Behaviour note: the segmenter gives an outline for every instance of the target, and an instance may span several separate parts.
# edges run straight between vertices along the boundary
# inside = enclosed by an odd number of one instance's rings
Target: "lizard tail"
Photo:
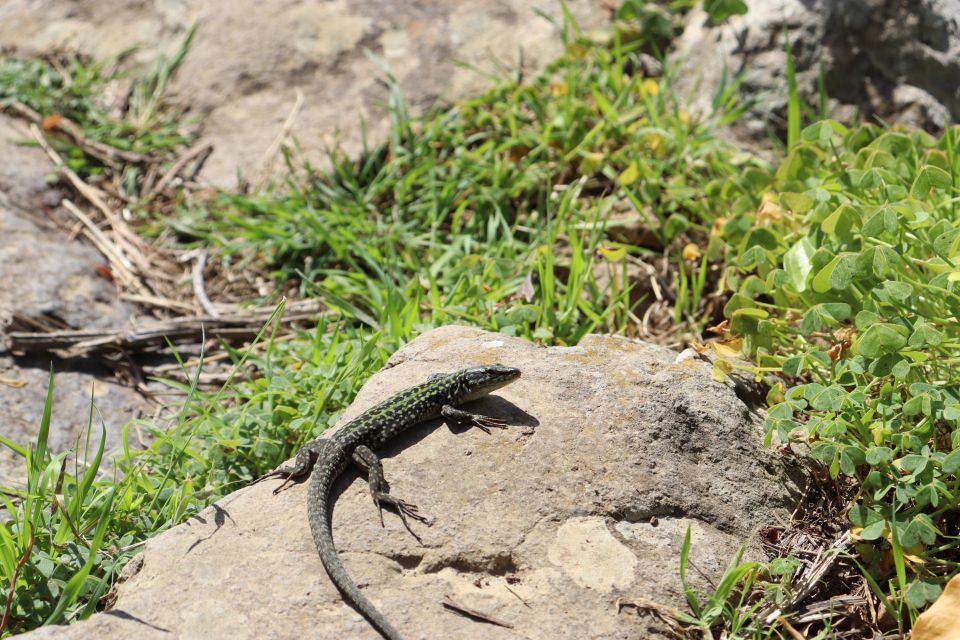
[[[332,536],[329,508],[329,496],[330,488],[337,474],[331,469],[324,470],[315,466],[310,482],[308,493],[308,518],[313,538],[324,568],[347,602],[363,615],[374,628],[387,640],[402,640],[401,636],[385,617],[363,594],[348,574],[337,553]]]

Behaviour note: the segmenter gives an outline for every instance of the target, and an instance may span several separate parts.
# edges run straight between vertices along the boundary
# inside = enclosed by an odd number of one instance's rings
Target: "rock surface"
[[[495,0],[388,3],[381,0],[201,0],[170,0],[149,3],[126,0],[5,0],[0,5],[0,44],[27,51],[69,45],[103,59],[138,45],[137,61],[150,64],[159,51],[174,52],[194,22],[200,25],[193,46],[173,84],[202,122],[203,131],[216,147],[201,176],[222,187],[235,187],[237,171],[255,180],[278,159],[274,153],[267,156],[302,91],[303,103],[292,131],[313,161],[320,159],[325,149],[339,140],[350,155],[361,150],[362,117],[372,144],[383,139],[388,123],[384,112],[388,97],[383,70],[366,56],[367,49],[389,66],[415,111],[432,107],[437,100],[451,100],[468,95],[490,84],[481,73],[458,65],[459,61],[494,74],[515,67],[521,47],[525,72],[536,72],[561,52],[558,28],[534,12],[537,8],[560,20],[559,1]],[[610,15],[601,0],[569,0],[566,4],[584,29],[604,22]]]
[[[437,520],[432,527],[417,525],[425,546],[419,546],[390,512],[382,530],[363,479],[350,470],[341,485],[333,516],[334,537],[348,571],[406,638],[662,638],[655,622],[629,608],[617,611],[617,598],[639,596],[683,608],[678,578],[678,552],[687,527],[692,528],[692,561],[715,581],[741,542],[755,540],[756,529],[786,516],[798,492],[777,455],[760,447],[759,421],[729,388],[711,381],[707,364],[689,359],[676,365],[673,351],[612,337],[588,336],[578,347],[545,349],[517,339],[466,328],[448,327],[427,333],[396,353],[387,369],[372,377],[340,423],[411,383],[470,364],[500,362],[521,368],[523,378],[476,404],[478,411],[508,419],[516,427],[492,433],[421,425],[381,452],[393,494],[416,503]],[[361,616],[345,604],[323,571],[307,527],[304,483],[272,496],[273,481],[240,490],[183,524],[151,540],[128,568],[114,608],[73,626],[37,630],[29,638],[365,638],[378,637]],[[439,603],[446,597],[516,626],[511,630],[475,622],[446,611]]]
[[[842,121],[852,121],[857,114],[867,122],[875,117],[939,133],[947,119],[955,120],[960,114],[960,0],[750,0],[748,13],[719,26],[711,24],[700,7],[688,15],[683,35],[676,43],[671,58],[684,63],[677,74],[681,90],[693,97],[700,112],[709,112],[710,100],[726,69],[727,82],[743,73],[741,104],[751,99],[756,102],[732,130],[740,140],[761,148],[768,147],[769,130],[785,133],[787,101],[785,31],[792,44],[800,96],[815,109],[822,62],[831,115]]]
[[[33,443],[40,424],[51,362],[49,358],[14,358],[6,352],[2,334],[14,312],[31,318],[51,317],[77,328],[105,328],[125,325],[133,309],[118,299],[114,286],[96,272],[105,262],[95,250],[70,238],[66,230],[58,228],[50,215],[60,202],[61,194],[47,183],[52,167],[41,149],[15,144],[30,137],[17,123],[0,113],[0,158],[14,158],[14,162],[0,162],[0,276],[4,282],[0,289],[0,401],[3,436],[21,444]],[[93,447],[100,440],[99,415],[106,422],[108,447],[120,445],[122,427],[149,405],[135,390],[110,381],[109,373],[100,367],[54,362],[57,375],[49,444],[54,452],[76,447],[79,435],[87,428],[91,396],[100,412],[95,420]],[[0,447],[0,486],[24,486],[24,460],[5,447]]]

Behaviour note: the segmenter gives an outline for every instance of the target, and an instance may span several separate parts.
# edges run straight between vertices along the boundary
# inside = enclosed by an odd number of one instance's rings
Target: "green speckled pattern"
[[[416,424],[439,417],[443,405],[455,406],[481,397],[519,378],[520,370],[500,365],[488,365],[464,369],[453,374],[432,376],[425,382],[398,393],[368,410],[344,426],[329,439],[318,439],[304,446],[298,454],[297,467],[315,459],[308,492],[308,518],[313,538],[326,571],[346,599],[388,640],[401,640],[400,634],[360,591],[339,560],[333,540],[330,522],[329,496],[332,485],[351,461],[354,450],[362,444],[373,450]]]

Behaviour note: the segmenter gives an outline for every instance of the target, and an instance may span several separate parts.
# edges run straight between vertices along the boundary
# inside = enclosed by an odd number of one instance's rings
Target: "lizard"
[[[516,380],[521,374],[517,368],[495,364],[466,368],[450,374],[434,374],[424,382],[400,392],[364,412],[338,430],[329,438],[320,437],[305,444],[298,452],[292,465],[281,467],[262,476],[256,482],[272,477],[283,477],[285,481],[272,493],[277,494],[289,483],[310,474],[308,493],[308,519],[313,539],[326,572],[348,603],[361,613],[386,640],[402,640],[399,633],[386,618],[363,594],[345,570],[334,545],[330,517],[329,501],[332,485],[352,461],[367,473],[369,490],[383,526],[383,505],[391,505],[397,512],[405,528],[420,542],[420,537],[411,529],[407,517],[426,524],[429,520],[420,513],[417,506],[391,495],[379,459],[373,450],[415,425],[438,418],[478,427],[489,434],[491,428],[506,428],[506,423],[501,420],[464,411],[455,407],[482,397]]]

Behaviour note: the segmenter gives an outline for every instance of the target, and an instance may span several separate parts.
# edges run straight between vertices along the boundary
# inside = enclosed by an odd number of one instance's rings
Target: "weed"
[[[830,120],[805,128],[776,175],[777,192],[769,197],[765,215],[750,213],[732,218],[723,229],[728,243],[728,281],[735,292],[726,308],[733,332],[741,336],[761,369],[776,369],[795,383],[769,411],[768,439],[807,444],[811,457],[825,465],[832,477],[847,476],[859,481],[859,497],[848,513],[862,564],[896,605],[890,611],[905,630],[921,608],[933,600],[958,563],[955,522],[960,461],[960,382],[952,367],[960,340],[954,318],[960,312],[956,264],[959,230],[953,212],[956,199],[957,131],[951,128],[939,141],[921,132],[909,134],[868,125],[850,129]]]

